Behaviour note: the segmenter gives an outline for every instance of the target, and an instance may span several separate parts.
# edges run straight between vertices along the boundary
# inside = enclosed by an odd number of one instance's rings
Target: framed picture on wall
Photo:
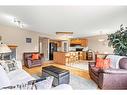
[[[32,43],[32,38],[26,38],[26,43]]]

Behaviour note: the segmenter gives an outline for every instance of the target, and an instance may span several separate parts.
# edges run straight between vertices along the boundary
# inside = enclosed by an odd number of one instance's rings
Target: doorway
[[[39,37],[39,52],[44,54],[44,59],[42,60],[46,61],[49,60],[49,38],[43,37]]]

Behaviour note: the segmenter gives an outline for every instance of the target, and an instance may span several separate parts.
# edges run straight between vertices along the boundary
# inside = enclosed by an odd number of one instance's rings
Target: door
[[[39,52],[44,54],[44,58],[45,62],[47,60],[49,60],[49,39],[47,38],[39,37]]]

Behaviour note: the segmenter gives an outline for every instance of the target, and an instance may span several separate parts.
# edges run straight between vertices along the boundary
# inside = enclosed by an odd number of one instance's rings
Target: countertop
[[[86,52],[84,51],[70,51],[66,52],[60,51],[56,51],[62,53],[74,52]]]

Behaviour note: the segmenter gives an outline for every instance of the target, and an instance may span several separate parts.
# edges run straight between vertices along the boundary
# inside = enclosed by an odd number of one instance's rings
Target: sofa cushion
[[[10,86],[10,82],[6,72],[0,64],[0,77],[1,75],[0,80],[0,89],[7,86]]]
[[[11,85],[15,85],[28,82],[28,81],[35,80],[35,78],[34,78],[25,71],[21,69],[18,69],[14,71],[8,73],[8,75]]]

